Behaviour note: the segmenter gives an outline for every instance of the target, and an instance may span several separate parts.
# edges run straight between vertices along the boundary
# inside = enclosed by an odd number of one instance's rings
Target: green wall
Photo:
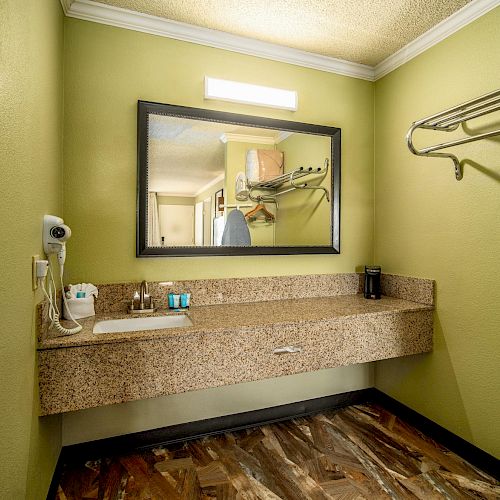
[[[58,0],[44,2],[5,0],[0,2],[0,90],[1,110],[0,161],[2,169],[0,208],[3,221],[15,214],[19,237],[11,238],[1,249],[4,274],[0,304],[3,342],[0,346],[0,440],[3,449],[0,464],[0,495],[1,499],[44,498],[60,448],[61,418],[38,418],[34,320],[34,309],[41,296],[31,291],[31,255],[41,253],[41,222],[44,213],[62,214],[75,233],[69,245],[67,281],[116,282],[120,281],[347,272],[375,257],[385,271],[437,279],[435,350],[433,354],[378,363],[376,371],[376,386],[492,454],[500,454],[498,357],[499,346],[498,286],[500,234],[498,230],[500,141],[489,140],[460,148],[466,161],[464,181],[455,182],[450,161],[413,157],[404,146],[404,135],[411,121],[498,87],[500,8],[495,10],[375,83],[375,125],[373,111],[373,83],[219,50],[63,17]],[[342,127],[342,254],[335,256],[292,256],[178,259],[135,259],[136,101],[140,99],[217,109]],[[296,113],[203,101],[204,74],[298,90],[301,102]],[[355,389],[372,384],[364,367],[348,367],[343,371],[299,375],[293,386],[303,388],[300,398],[306,398],[321,379],[321,393],[346,390],[342,379],[350,369],[349,381],[357,380]],[[220,396],[229,411],[260,406],[259,393],[272,393],[272,379],[242,393],[237,404],[222,387]],[[116,411],[121,412],[118,424],[142,425],[139,417],[150,402],[135,402],[132,414],[126,406],[95,410],[98,421],[112,423]],[[178,395],[178,409],[189,399],[192,408],[180,420],[193,419],[206,394]],[[64,145],[65,175],[62,187],[62,154],[63,56],[65,68]],[[88,412],[83,422],[91,428],[96,422]],[[417,139],[434,141],[436,134],[428,132]],[[373,169],[373,127],[375,131],[375,187]],[[165,420],[179,420],[179,413]]]
[[[373,244],[373,84],[369,82],[188,43],[74,19],[65,18],[65,55],[64,218],[74,231],[68,246],[67,280],[101,283],[145,279],[149,280],[345,272],[372,260]],[[136,259],[135,254],[136,168],[136,111],[138,99],[231,111],[341,127],[343,133],[342,156],[342,255]],[[299,111],[293,112],[203,100],[204,75],[294,89],[299,93]]]
[[[58,0],[43,1],[29,0],[21,3],[17,0],[1,0],[0,5],[0,154],[1,176],[0,216],[4,228],[11,220],[16,233],[5,233],[0,253],[3,270],[0,301],[1,330],[0,359],[0,499],[12,500],[45,498],[60,448],[61,420],[59,416],[39,419],[36,371],[36,344],[34,324],[35,305],[42,297],[31,289],[31,256],[43,252],[41,237],[43,215],[47,213],[61,214],[62,186],[61,182],[62,138],[62,79],[63,15]]]
[[[456,182],[451,160],[415,157],[408,151],[404,138],[409,125],[414,121],[498,88],[500,80],[500,8],[497,8],[380,80],[376,82],[375,161],[375,259],[386,272],[433,278],[437,283],[437,308],[435,316],[435,349],[430,355],[385,361],[376,365],[376,386],[387,393],[490,453],[500,455],[500,373],[498,359],[500,348],[500,288],[497,280],[500,273],[500,139],[496,138],[454,148],[459,157],[465,160],[463,181]],[[464,130],[452,135],[429,131],[415,134],[417,146],[429,145],[464,135]],[[488,118],[469,123],[470,131],[475,133],[485,126],[498,128],[499,120],[490,114]]]
[[[74,235],[68,244],[67,282],[120,282],[132,280],[168,280],[320,273],[351,272],[358,266],[372,260],[373,244],[373,84],[369,82],[122,29],[65,18],[65,53],[64,216]],[[136,116],[138,99],[229,111],[341,127],[345,138],[342,145],[343,172],[342,181],[342,255],[326,255],[136,259],[135,254],[136,167]],[[119,411],[112,407],[90,410],[85,415],[87,429],[148,429],[151,411],[160,417],[161,426],[185,421],[211,417],[372,386],[370,364],[300,375],[283,383],[290,384],[288,393],[275,391],[279,384],[275,378],[239,387],[237,400],[231,396],[235,391],[229,386],[215,392],[205,391],[138,402]],[[203,100],[205,75],[298,90],[300,96],[299,111],[293,112]],[[85,429],[77,425],[71,440],[86,439]],[[65,415],[62,422],[65,429],[78,420]],[[211,395],[213,404],[208,407],[205,402]]]
[[[314,245],[331,245],[331,203],[327,202],[324,191],[298,190],[279,197],[279,221],[276,225],[276,244],[285,246],[288,244],[309,246]],[[278,144],[278,149],[284,152],[285,164],[285,172],[290,172],[301,166],[314,168],[323,167],[326,157],[330,162],[328,173],[320,183],[314,180],[316,176],[312,176],[307,178],[311,185],[320,185],[326,188],[331,194],[331,139],[327,137],[302,134],[294,134]]]

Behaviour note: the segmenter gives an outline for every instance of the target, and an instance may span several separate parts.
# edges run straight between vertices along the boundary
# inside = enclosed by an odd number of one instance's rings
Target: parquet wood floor
[[[334,411],[236,432],[224,434],[115,457],[104,457],[96,461],[89,461],[65,466],[58,490],[56,500],[99,499],[207,500],[220,499],[298,500],[349,499],[500,499],[499,483],[377,405],[357,405]]]

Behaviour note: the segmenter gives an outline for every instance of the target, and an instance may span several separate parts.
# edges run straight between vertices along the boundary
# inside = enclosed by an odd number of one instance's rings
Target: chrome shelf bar
[[[297,180],[309,175],[318,176],[322,176],[321,181],[328,174],[329,166],[329,159],[325,158],[324,167],[300,167],[292,171],[277,177],[268,181],[253,183],[246,181],[249,188],[249,197],[252,201],[277,203],[276,198],[284,194],[294,191],[303,189],[316,190],[324,190],[327,201],[330,201],[329,191],[325,187],[317,185],[309,185],[307,182],[297,183]],[[256,196],[252,195],[254,190],[272,190],[272,193],[260,194]],[[287,183],[290,183],[290,187],[280,190],[278,189]],[[315,176],[314,180],[319,179]]]
[[[454,107],[420,120],[413,123],[407,133],[406,139],[409,150],[414,154],[419,156],[440,157],[450,158],[454,164],[456,180],[461,180],[463,176],[461,165],[456,155],[446,152],[435,152],[443,149],[468,143],[500,135],[500,129],[454,140],[419,149],[414,146],[413,141],[413,132],[419,128],[450,132],[457,129],[461,123],[495,112],[500,110],[500,89],[499,89]]]
[[[260,189],[276,189],[280,187],[287,182],[291,182],[291,179],[296,179],[312,174],[322,174],[324,169],[320,167],[316,168],[310,167],[301,167],[291,172],[286,173],[269,180],[268,181],[254,182],[247,181],[249,188]]]

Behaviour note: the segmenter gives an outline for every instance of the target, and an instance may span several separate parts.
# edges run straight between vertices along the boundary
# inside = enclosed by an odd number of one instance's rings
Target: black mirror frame
[[[222,256],[314,254],[340,254],[340,193],[341,171],[341,129],[339,128],[225,112],[144,101],[138,100],[137,142],[138,159],[137,196],[137,207],[136,214],[137,220],[136,257]],[[151,247],[146,246],[147,238],[147,219],[148,163],[147,153],[148,149],[148,117],[150,113],[242,125],[327,136],[331,136],[331,156],[332,160],[331,173],[332,184],[331,191],[331,237],[332,245],[326,246],[262,247]]]

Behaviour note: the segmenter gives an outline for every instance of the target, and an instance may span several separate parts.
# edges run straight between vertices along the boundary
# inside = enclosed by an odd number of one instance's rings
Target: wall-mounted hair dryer
[[[43,242],[44,250],[47,256],[51,254],[57,254],[60,266],[64,266],[66,254],[66,247],[65,243],[71,236],[71,229],[66,225],[64,223],[63,219],[59,217],[51,215],[45,215],[43,223]]]
[[[51,254],[57,254],[57,259],[59,264],[61,285],[63,301],[66,302],[66,295],[64,292],[63,278],[64,266],[66,255],[66,242],[71,236],[71,230],[64,222],[62,218],[51,215],[45,215],[43,222],[43,242],[44,250],[49,260]],[[54,327],[61,333],[65,335],[73,334],[81,331],[82,327],[72,316],[67,306],[67,309],[73,322],[77,325],[75,328],[68,329],[62,326],[59,321],[60,313],[57,304],[57,290],[50,265],[48,266],[51,280],[48,285],[48,292],[44,285],[45,278],[39,278],[40,283],[46,297],[49,302],[49,316]]]

